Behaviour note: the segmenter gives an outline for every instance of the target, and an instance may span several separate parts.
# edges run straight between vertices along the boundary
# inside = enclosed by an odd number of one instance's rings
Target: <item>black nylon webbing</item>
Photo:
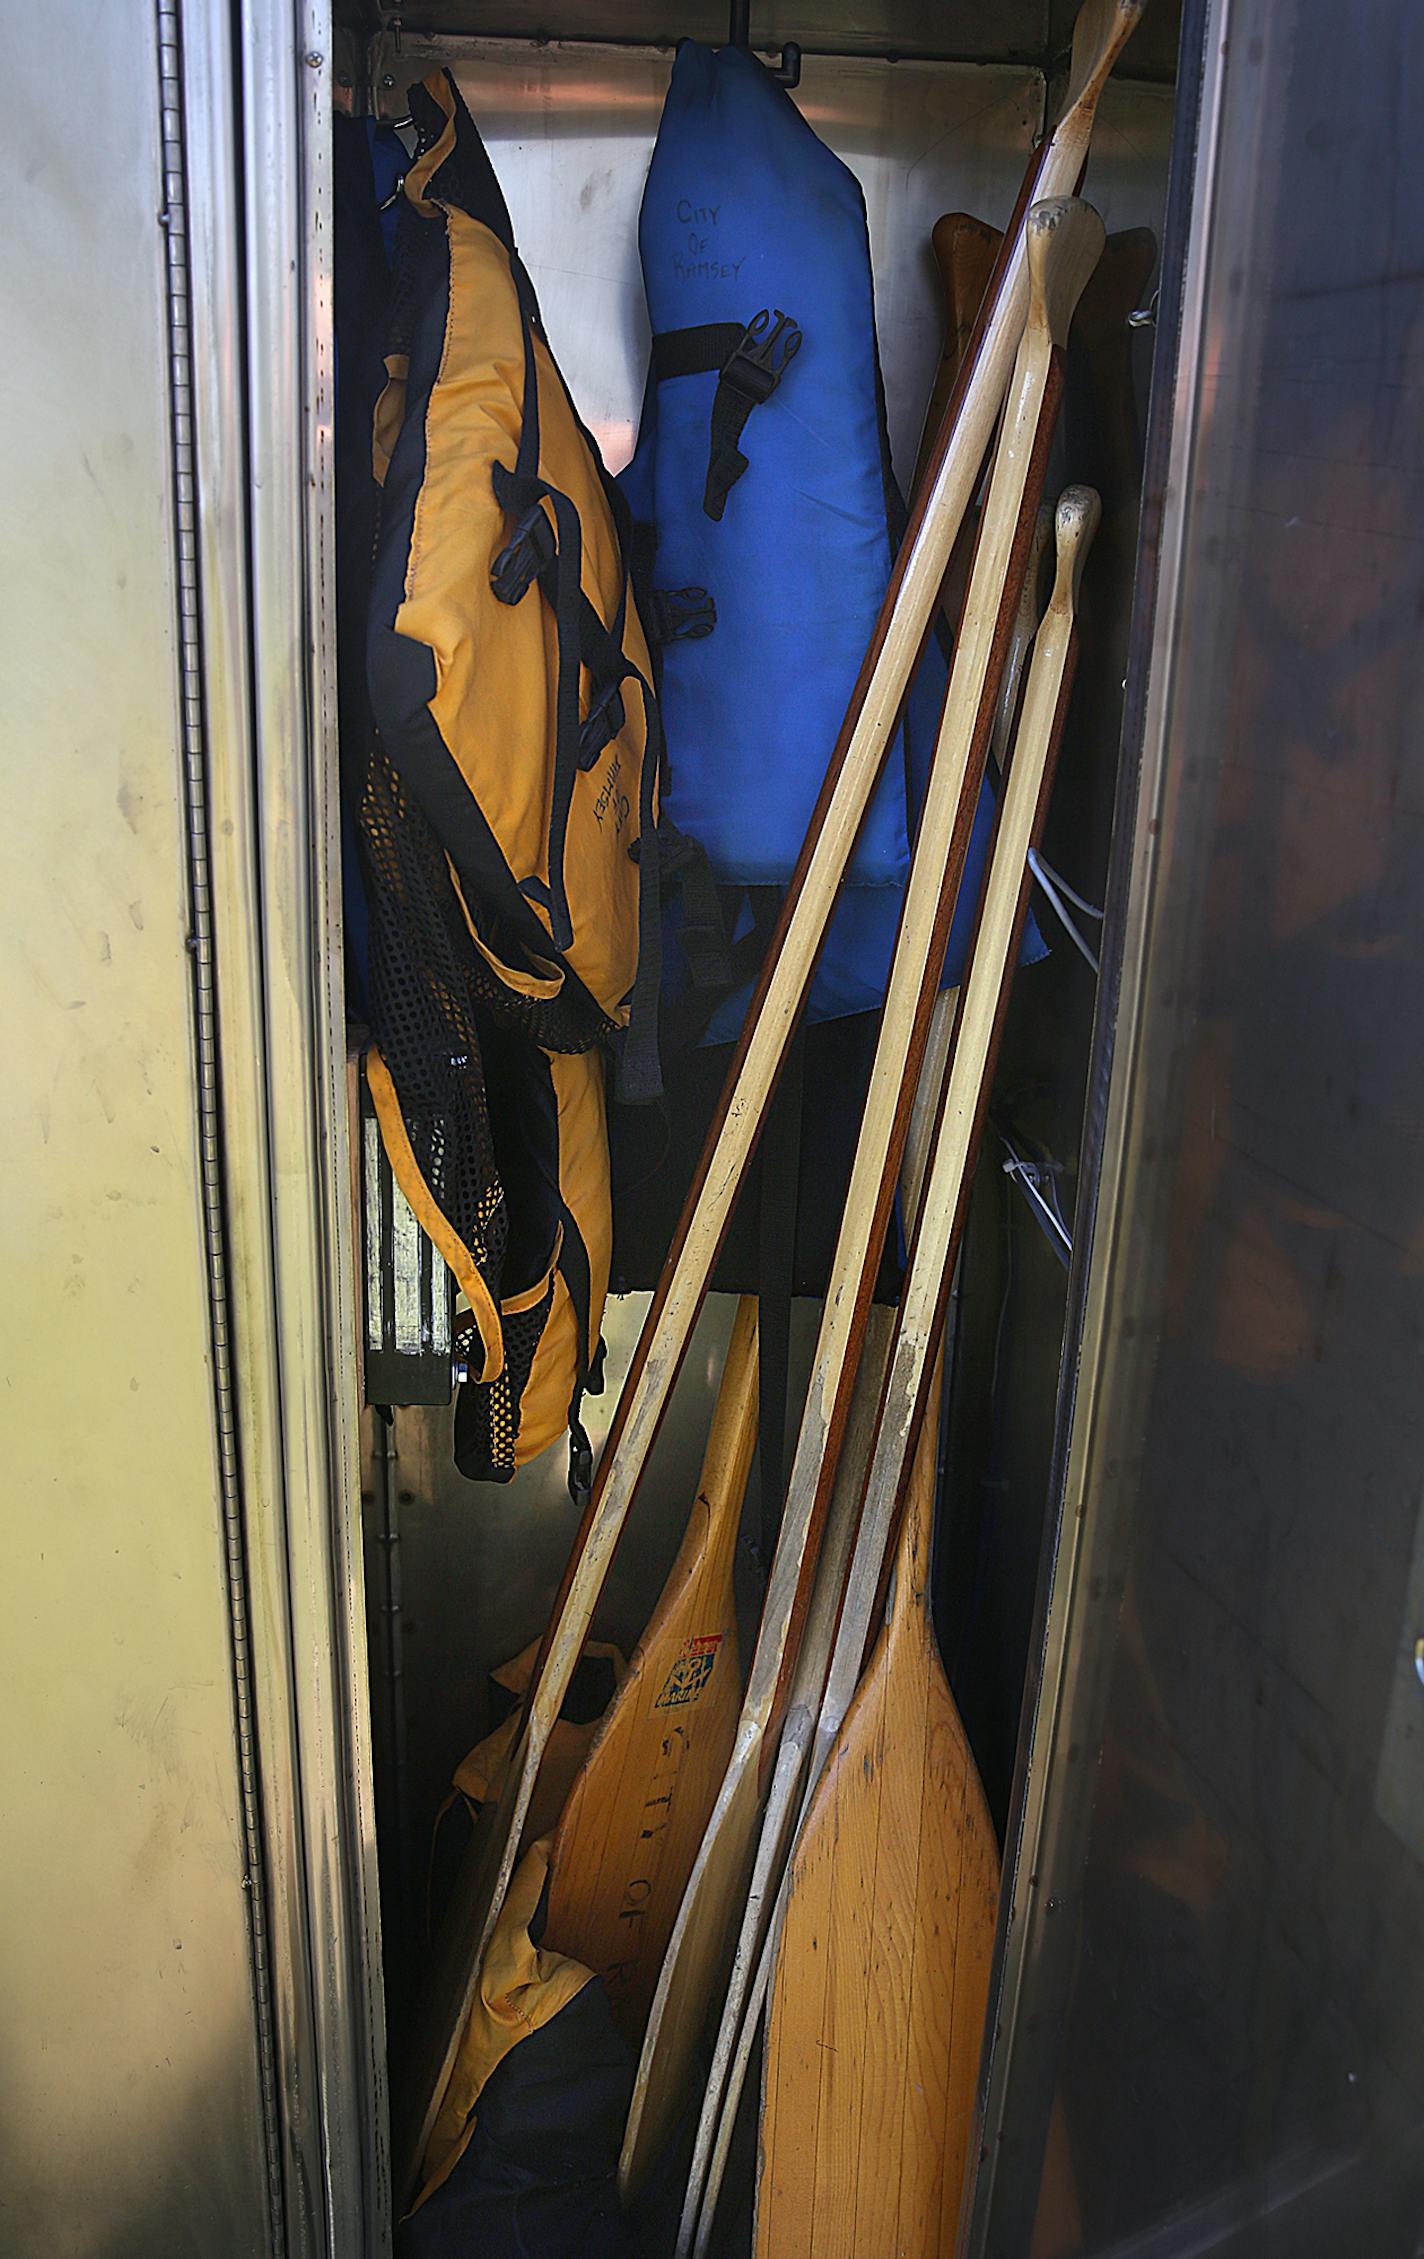
[[[652,369],[657,380],[719,371],[739,345],[745,333],[745,325],[736,321],[696,325],[657,334],[652,339]]]

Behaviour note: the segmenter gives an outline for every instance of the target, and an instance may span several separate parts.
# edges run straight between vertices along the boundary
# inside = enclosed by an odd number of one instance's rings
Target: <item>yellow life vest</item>
[[[587,1474],[577,1403],[596,1357],[612,1239],[603,1072],[614,1055],[635,1096],[656,1091],[657,817],[661,737],[648,648],[628,578],[628,517],[554,363],[488,159],[448,72],[435,72],[410,95],[422,149],[405,177],[386,391],[374,417],[373,468],[381,493],[369,619],[367,674],[374,733],[358,814],[371,915],[369,1080],[393,1174],[466,1296],[468,1376],[457,1415],[457,1460],[466,1473],[504,1479],[570,1425],[580,1488]]]

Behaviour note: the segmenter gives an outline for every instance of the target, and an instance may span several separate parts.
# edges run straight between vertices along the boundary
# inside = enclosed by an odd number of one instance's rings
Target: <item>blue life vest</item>
[[[678,48],[642,203],[639,243],[654,344],[637,450],[622,480],[636,519],[650,527],[654,628],[663,638],[661,683],[667,750],[664,808],[702,847],[724,885],[783,888],[794,866],[876,621],[905,514],[890,466],[876,339],[867,220],[861,186],[753,55],[685,40]],[[819,1019],[874,1007],[883,999],[918,810],[945,693],[945,659],[933,634],[859,837],[813,984],[809,1016]],[[945,978],[961,971],[993,815],[987,791],[980,803]],[[717,1011],[705,1040],[735,1035],[746,991]]]

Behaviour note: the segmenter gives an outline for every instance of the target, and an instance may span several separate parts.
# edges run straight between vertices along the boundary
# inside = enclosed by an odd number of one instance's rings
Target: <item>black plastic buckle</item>
[[[651,604],[653,633],[657,641],[664,645],[681,640],[701,640],[713,632],[717,618],[715,601],[707,588],[693,586],[680,589],[653,590]]]
[[[575,1421],[570,1424],[568,1486],[573,1505],[581,1509],[587,1506],[592,1493],[593,1461],[592,1448],[588,1437],[579,1422]]]
[[[534,503],[518,521],[509,540],[494,558],[490,575],[492,589],[499,602],[513,606],[521,600],[529,587],[556,560],[557,550],[554,528],[540,503]]]
[[[580,770],[586,771],[592,767],[608,744],[622,731],[626,722],[626,711],[617,680],[612,680],[596,694],[588,712],[580,727],[578,763]]]
[[[795,319],[779,310],[763,309],[756,314],[720,372],[720,379],[757,406],[770,397],[788,366],[802,347],[803,333]]]

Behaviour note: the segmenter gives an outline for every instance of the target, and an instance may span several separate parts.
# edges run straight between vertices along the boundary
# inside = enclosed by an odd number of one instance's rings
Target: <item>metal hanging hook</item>
[[[750,0],[729,0],[727,45],[752,53],[750,21]],[[788,41],[782,45],[780,66],[769,71],[776,84],[792,90],[800,83],[802,51],[798,43]]]

